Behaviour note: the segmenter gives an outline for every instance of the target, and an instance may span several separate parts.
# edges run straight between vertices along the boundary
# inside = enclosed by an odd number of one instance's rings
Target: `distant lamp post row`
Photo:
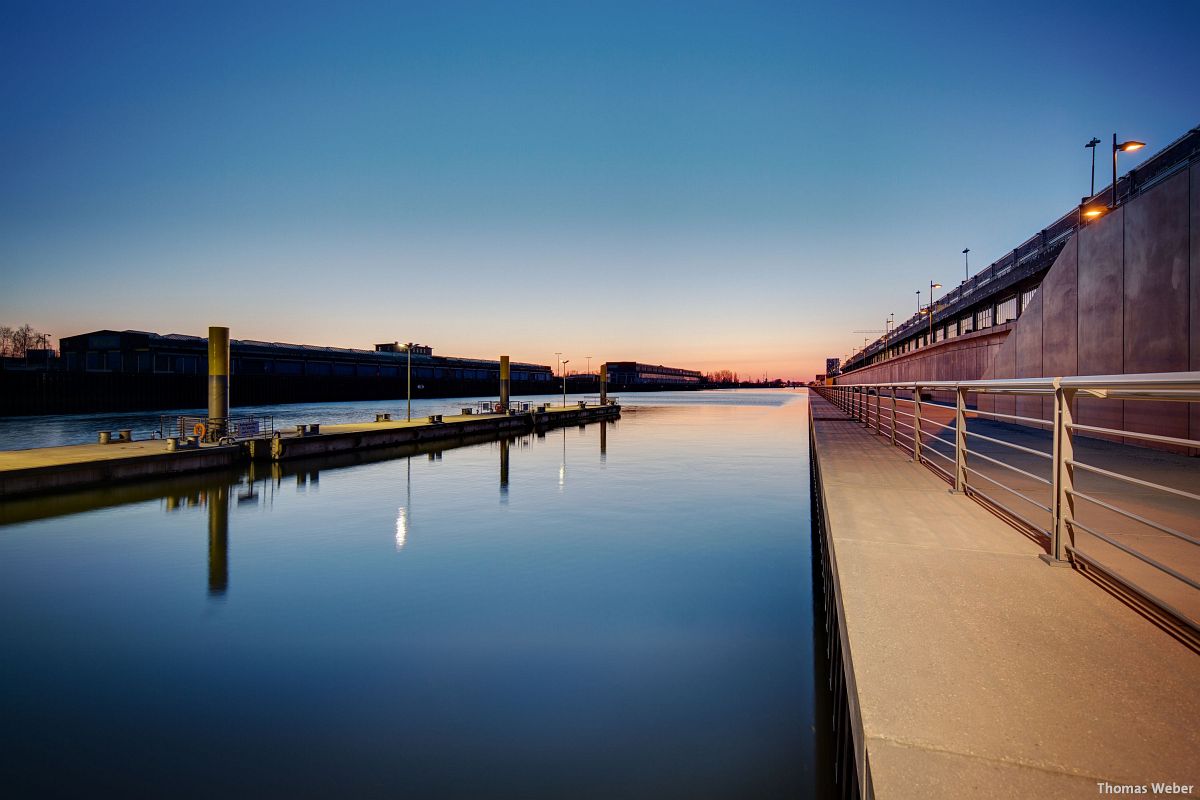
[[[934,344],[933,333],[933,325],[932,325],[934,313],[934,290],[943,287],[940,283],[931,281],[930,286],[930,302],[927,311],[929,319],[929,331],[928,344]]]

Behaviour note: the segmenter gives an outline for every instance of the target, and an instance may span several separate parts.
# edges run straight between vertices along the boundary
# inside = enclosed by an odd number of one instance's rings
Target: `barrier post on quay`
[[[966,389],[956,386],[955,449],[955,478],[954,493],[961,493],[965,491],[967,485],[966,462]]]
[[[607,363],[600,364],[599,373],[599,387],[600,405],[603,406],[607,405]]]
[[[1076,391],[1062,388],[1058,378],[1054,378],[1054,421],[1052,451],[1053,458],[1052,493],[1053,518],[1051,524],[1050,553],[1039,556],[1046,563],[1056,566],[1069,566],[1067,551],[1071,533],[1070,529],[1074,518],[1074,501],[1073,488],[1074,468],[1071,462],[1073,458],[1073,438],[1071,405],[1075,396]]]
[[[230,343],[228,327],[210,326],[208,338],[208,406],[206,438],[214,442],[225,435],[229,416]]]
[[[510,359],[508,355],[501,355],[499,368],[500,382],[500,395],[499,402],[501,413],[507,413],[509,407],[511,382]]]

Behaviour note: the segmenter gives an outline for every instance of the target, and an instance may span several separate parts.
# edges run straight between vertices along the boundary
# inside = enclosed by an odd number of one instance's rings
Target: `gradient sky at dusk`
[[[951,287],[962,279],[962,248],[970,247],[974,272],[1070,209],[1089,188],[1088,137],[1119,134],[1148,141],[1148,155],[1200,122],[1197,2],[1049,3],[341,3],[3,2],[0,16],[0,323],[33,325],[58,337],[102,327],[203,334],[208,324],[229,324],[234,337],[363,347],[394,339],[427,342],[443,355],[511,356],[549,365],[560,350],[573,361],[637,360],[806,379],[893,313],[906,318],[931,277]],[[1107,184],[1107,153],[1100,153],[1097,184]]]

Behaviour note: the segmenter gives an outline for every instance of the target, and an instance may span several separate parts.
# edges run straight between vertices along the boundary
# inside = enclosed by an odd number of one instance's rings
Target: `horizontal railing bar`
[[[1150,441],[1181,445],[1193,449],[1200,449],[1200,441],[1183,438],[1112,429],[1073,423],[1067,423],[1067,427],[1077,431],[1084,431],[1107,434]]]
[[[1070,524],[1074,527],[1078,527],[1130,555],[1168,574],[1195,589],[1200,589],[1200,583],[1134,549],[1113,539],[1106,535],[1078,521],[1072,520]]]
[[[953,482],[953,476],[940,466],[934,462],[928,461],[927,462],[923,457],[921,462],[947,479]],[[924,450],[921,454],[924,455]]]
[[[974,409],[968,409],[966,413],[969,415],[975,414],[990,417],[1015,420],[1035,424],[1053,426],[1053,420],[1045,420],[1015,415],[1010,415],[997,412],[991,412]]]
[[[930,424],[935,425],[947,430],[953,430],[954,426],[947,424],[938,422],[935,420],[926,417],[922,417],[922,427],[926,424]]]
[[[968,429],[964,431],[965,435],[974,437],[1002,445],[1045,458],[1049,460],[1053,460],[1052,454],[1048,454],[1037,450],[1008,442],[971,431]]]
[[[1146,525],[1200,547],[1200,539],[1196,539],[1184,533],[1158,523],[1134,513],[1110,504],[1085,493],[1070,489],[1070,493],[1074,496]]]
[[[969,449],[965,449],[966,454],[978,457],[1028,477],[1046,485],[1052,485],[1051,481],[981,453]]]
[[[1070,459],[1066,463],[1078,468],[1118,480],[1158,490],[1196,501],[1200,501],[1200,495],[1117,473]]]
[[[1050,537],[1050,531],[1042,527],[1007,505],[997,500],[993,497],[975,486],[968,486],[967,488],[972,494],[976,494],[984,498],[990,503],[1001,509],[1024,523],[1029,527],[1047,537]]]
[[[957,407],[953,405],[943,404],[930,401],[922,401],[922,408],[929,407],[940,408],[952,411],[957,411]]]
[[[1019,497],[1034,506],[1050,514],[1054,514],[1052,508],[1043,504],[1005,484],[998,480],[989,476],[984,473],[969,466],[965,466],[966,470],[998,486],[1004,490]]]
[[[951,463],[955,463],[955,459],[942,453],[935,448],[928,446],[923,446],[923,453],[932,453],[937,455]]]

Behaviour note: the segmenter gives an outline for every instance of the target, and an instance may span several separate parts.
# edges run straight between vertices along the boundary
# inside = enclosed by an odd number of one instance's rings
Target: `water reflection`
[[[566,470],[566,427],[561,429],[562,437],[562,455],[560,464],[558,486],[560,492],[565,488]]]
[[[208,570],[208,592],[210,596],[224,596],[228,588],[228,556],[229,494],[228,487],[220,484],[207,495],[209,553]]]
[[[136,775],[144,794],[166,794],[182,785],[193,796],[572,797],[583,793],[597,797],[807,797],[803,766],[811,762],[811,627],[800,492],[806,453],[801,409],[692,407],[641,414],[551,442],[540,436],[475,440],[440,463],[427,445],[247,468],[1,505],[0,553],[0,642],[0,710],[8,795],[74,796],[99,786],[114,796]],[[42,770],[63,752],[71,752],[69,770]]]
[[[506,438],[500,440],[500,474],[499,479],[501,502],[507,505],[509,488],[509,454],[510,440]]]
[[[406,461],[406,503],[399,507],[396,523],[395,538],[395,551],[400,552],[403,548],[408,538],[409,526],[409,515],[412,503],[412,469],[411,456]]]

